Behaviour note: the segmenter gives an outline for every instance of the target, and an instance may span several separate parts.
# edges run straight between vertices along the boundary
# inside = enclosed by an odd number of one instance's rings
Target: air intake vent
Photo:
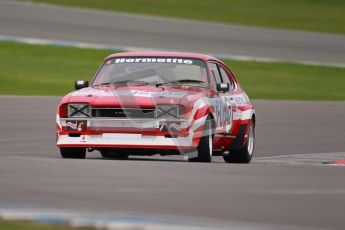
[[[129,118],[127,119],[134,118],[149,118],[154,119],[155,109],[151,109],[131,108],[93,108],[92,111],[92,117],[99,117],[118,118]]]

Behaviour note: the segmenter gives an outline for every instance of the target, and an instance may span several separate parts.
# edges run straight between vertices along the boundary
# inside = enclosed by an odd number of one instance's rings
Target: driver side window
[[[214,90],[217,91],[217,84],[222,82],[222,81],[218,68],[217,64],[213,63],[209,63],[210,71],[211,71],[214,82]]]
[[[225,69],[221,66],[219,66],[220,71],[222,79],[223,79],[223,83],[228,83],[229,85],[230,92],[231,90],[232,92],[235,88],[235,84],[233,80],[229,75]]]

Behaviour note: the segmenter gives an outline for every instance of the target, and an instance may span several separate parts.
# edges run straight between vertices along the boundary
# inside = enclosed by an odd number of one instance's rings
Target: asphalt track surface
[[[243,223],[251,229],[262,224],[273,229],[344,229],[345,185],[345,168],[321,164],[341,157],[345,158],[345,129],[344,124],[345,102],[311,102],[253,101],[257,108],[256,155],[251,165],[225,164],[221,157],[215,157],[212,164],[190,163],[178,157],[132,157],[127,161],[102,159],[98,152],[89,153],[86,160],[62,160],[55,145],[55,110],[59,99],[54,97],[0,97],[0,205],[5,204],[32,207],[45,207],[82,212],[114,214],[163,215],[193,218],[206,222],[211,221],[229,223],[228,228],[240,229],[235,223]],[[34,5],[17,3],[5,3],[0,0],[0,35],[5,35],[64,40],[163,49],[181,50],[272,58],[282,60],[307,61],[345,64],[345,36],[266,29],[177,20],[168,20],[156,17],[138,16],[54,7],[38,7]]]
[[[97,11],[33,5],[0,0],[0,35],[20,36],[47,39],[53,39],[83,42],[162,49],[234,55],[241,55],[282,60],[315,62],[322,63],[329,63],[341,65],[345,65],[345,36],[318,33],[281,30],[229,25],[172,19],[166,19],[158,17],[141,16],[119,13],[108,13]]]
[[[126,161],[103,159],[98,152],[89,153],[86,160],[61,159],[55,144],[55,112],[59,97],[37,97],[1,96],[0,101],[0,125],[1,129],[0,138],[0,203],[19,205],[50,207],[67,210],[114,214],[122,213],[136,213],[140,215],[168,215],[186,218],[201,218],[201,221],[233,221],[253,225],[265,224],[274,229],[344,229],[345,185],[345,168],[318,164],[307,164],[313,155],[308,156],[306,164],[284,163],[271,163],[265,158],[283,155],[342,151],[341,155],[345,158],[344,147],[344,128],[343,121],[345,110],[345,102],[298,102],[276,101],[254,101],[257,111],[257,141],[255,158],[250,165],[225,164],[221,157],[215,157],[213,163],[190,163],[180,157],[132,157]]]

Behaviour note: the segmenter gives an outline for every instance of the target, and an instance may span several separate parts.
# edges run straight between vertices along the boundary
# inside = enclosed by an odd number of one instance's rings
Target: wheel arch
[[[213,116],[212,112],[209,112],[208,116],[210,117],[211,121],[211,125],[212,135],[214,136],[216,128],[216,123],[214,115]]]
[[[252,120],[254,128],[255,128],[256,124],[256,115],[257,114],[253,113],[252,117],[251,121]]]

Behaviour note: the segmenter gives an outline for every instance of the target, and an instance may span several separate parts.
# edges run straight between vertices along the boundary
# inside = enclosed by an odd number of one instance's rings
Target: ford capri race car
[[[188,53],[158,52],[130,52],[114,54],[107,57],[89,85],[88,81],[80,80],[75,83],[75,91],[68,94],[59,102],[56,120],[57,145],[63,158],[85,158],[87,151],[91,152],[97,149],[105,157],[125,159],[130,155],[182,155],[190,161],[205,162],[211,162],[213,155],[222,155],[226,162],[245,163],[250,163],[254,150],[255,128],[255,110],[248,97],[231,71],[223,62],[212,56]]]

